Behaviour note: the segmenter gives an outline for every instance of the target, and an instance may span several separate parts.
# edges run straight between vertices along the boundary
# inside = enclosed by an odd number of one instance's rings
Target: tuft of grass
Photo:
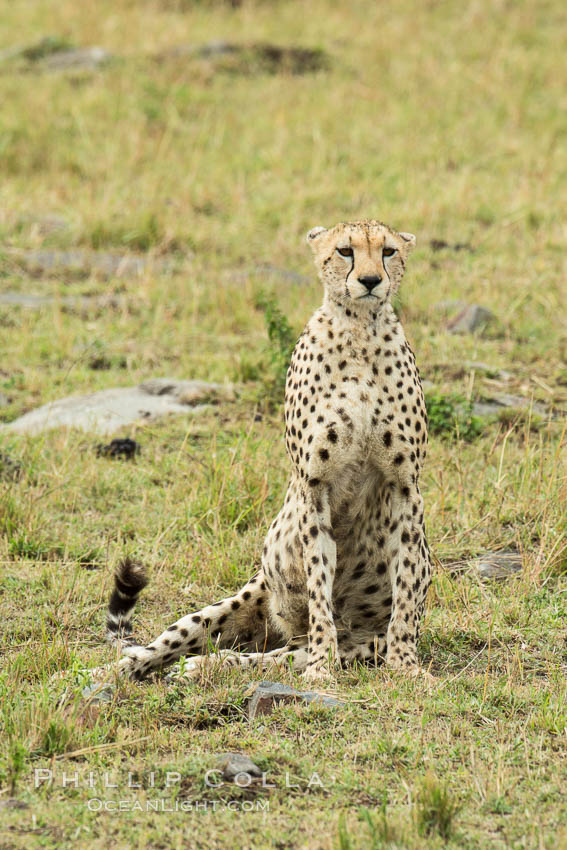
[[[274,404],[281,404],[285,388],[286,376],[290,360],[297,338],[297,334],[291,326],[287,317],[277,303],[276,299],[262,292],[256,297],[255,306],[263,313],[269,342],[267,349],[267,357],[270,371],[263,379],[265,396]]]
[[[436,833],[447,842],[453,834],[455,817],[459,810],[459,805],[450,792],[446,783],[438,779],[433,772],[428,771],[421,782],[416,805],[416,814],[418,833],[423,836],[430,836]]]
[[[460,395],[455,393],[445,395],[430,392],[425,394],[425,399],[428,418],[428,427],[430,435],[440,436],[446,439],[460,439],[470,443],[481,435],[484,429],[484,422],[480,417],[473,415],[473,404]]]

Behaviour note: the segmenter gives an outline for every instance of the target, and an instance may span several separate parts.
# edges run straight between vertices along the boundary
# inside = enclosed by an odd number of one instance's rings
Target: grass
[[[566,412],[567,339],[564,318],[565,29],[561,2],[382,3],[285,0],[193,3],[182,0],[101,0],[96,4],[7,3],[0,20],[0,47],[29,46],[32,53],[1,61],[0,168],[0,289],[57,297],[39,310],[0,306],[0,393],[11,401],[0,412],[4,423],[48,400],[163,376],[239,382],[239,399],[203,416],[131,428],[142,452],[131,463],[96,456],[97,436],[56,430],[33,438],[0,434],[0,641],[0,842],[3,847],[176,847],[379,848],[567,848],[565,790],[567,557]],[[214,668],[195,686],[167,688],[163,682],[121,683],[109,703],[87,704],[81,697],[86,669],[112,659],[102,643],[104,609],[116,561],[129,552],[148,564],[153,578],[137,617],[137,635],[148,639],[180,615],[239,587],[257,564],[265,531],[283,499],[287,473],[278,396],[288,346],[321,298],[303,234],[316,224],[373,216],[418,235],[398,306],[429,390],[433,432],[422,483],[430,541],[437,566],[423,628],[420,657],[438,679],[434,688],[381,670],[357,669],[340,674],[333,689],[348,705],[340,710],[288,706],[249,722],[243,696],[254,675]],[[24,249],[75,249],[146,254],[152,262],[139,278],[101,278],[84,272],[28,275],[16,259]],[[553,419],[530,414],[478,422],[470,417],[470,402],[500,392],[517,394],[557,409]],[[215,753],[231,750],[246,752],[266,774],[266,785],[207,787]],[[42,56],[67,45],[102,45],[116,58],[95,73],[43,71]],[[524,570],[506,582],[484,583],[463,565],[474,555],[501,549],[521,552]],[[485,333],[457,336],[447,333],[443,302],[458,300],[486,306],[498,319]],[[220,57],[159,56],[175,45],[213,40],[246,44],[243,62]],[[319,50],[320,70],[266,64],[255,44]],[[95,800],[157,801],[167,811],[96,811]],[[120,295],[113,306],[61,306],[60,295]],[[49,215],[64,219],[65,227],[45,227]],[[53,781],[36,783],[37,771],[52,771]],[[190,800],[191,811],[166,809]]]

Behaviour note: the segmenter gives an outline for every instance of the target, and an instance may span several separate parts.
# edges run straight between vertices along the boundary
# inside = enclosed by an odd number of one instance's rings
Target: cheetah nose
[[[381,283],[383,277],[376,275],[366,276],[362,276],[358,278],[358,281],[367,288],[368,292],[372,291],[374,287]]]

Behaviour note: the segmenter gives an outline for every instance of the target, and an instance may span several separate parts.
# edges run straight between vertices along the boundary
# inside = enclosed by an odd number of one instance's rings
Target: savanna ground
[[[32,55],[0,63],[0,289],[46,295],[117,294],[118,306],[72,309],[57,301],[38,310],[1,306],[0,391],[12,401],[0,411],[3,422],[51,399],[161,376],[233,381],[240,386],[238,401],[199,418],[176,418],[128,431],[143,447],[133,463],[95,457],[96,436],[59,430],[31,438],[0,434],[0,449],[22,464],[21,479],[0,481],[1,637],[0,847],[199,848],[566,848],[566,457],[565,410],[567,395],[566,259],[567,84],[565,10],[562,0],[386,2],[315,0],[229,4],[183,0],[100,0],[96,3],[3,3],[0,46],[33,45],[48,35],[56,45],[102,45],[117,58],[96,72],[45,72]],[[137,636],[148,640],[181,615],[238,588],[257,564],[264,532],[279,505],[286,483],[278,340],[286,346],[286,326],[276,315],[270,344],[260,294],[278,304],[296,334],[322,297],[302,236],[310,226],[372,216],[419,235],[400,298],[404,324],[435,397],[477,399],[505,390],[559,410],[553,419],[528,414],[470,423],[464,401],[432,437],[422,484],[430,542],[437,564],[420,646],[421,659],[439,681],[432,687],[382,670],[341,672],[331,690],[349,704],[339,711],[306,706],[284,707],[249,723],[243,695],[256,674],[215,670],[190,687],[121,683],[110,704],[90,707],[81,699],[85,668],[112,659],[102,642],[104,609],[116,560],[130,552],[148,564],[153,578],[137,617]],[[41,247],[136,252],[157,261],[135,280],[64,274],[28,276],[18,263],[18,251]],[[319,48],[320,69],[276,67],[251,48],[242,55],[154,58],[176,44],[215,40]],[[218,752],[246,752],[266,773],[272,788],[206,788],[204,776]],[[451,336],[438,303],[453,299],[482,304],[498,317],[485,333]],[[502,549],[521,552],[524,570],[505,582],[483,582],[463,564],[477,554]],[[89,798],[200,802],[199,811],[167,813],[89,811]],[[310,283],[257,271],[263,263],[310,277]],[[52,769],[56,781],[34,789],[35,769]],[[63,774],[78,773],[80,788],[63,787]],[[62,216],[66,227],[45,227],[45,216]],[[167,771],[180,773],[183,781],[165,788]],[[118,789],[101,788],[105,771]],[[128,772],[144,787],[129,790]],[[280,680],[302,683],[287,669]]]

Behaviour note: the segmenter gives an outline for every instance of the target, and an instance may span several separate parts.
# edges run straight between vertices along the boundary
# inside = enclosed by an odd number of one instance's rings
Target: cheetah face
[[[415,235],[408,233],[398,232],[377,221],[361,221],[350,223],[340,223],[328,230],[322,227],[313,228],[307,235],[307,240],[313,251],[320,278],[323,282],[328,299],[343,306],[354,303],[360,308],[376,312],[396,293],[404,272],[406,258],[415,244]]]

